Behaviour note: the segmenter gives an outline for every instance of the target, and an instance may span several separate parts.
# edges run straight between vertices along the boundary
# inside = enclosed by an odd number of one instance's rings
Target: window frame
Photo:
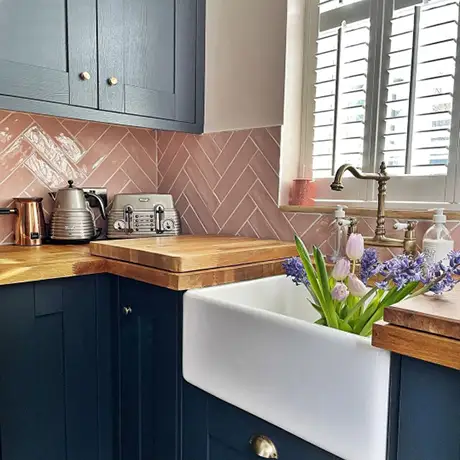
[[[375,172],[383,157],[383,153],[388,75],[391,28],[394,11],[399,9],[423,4],[423,0],[365,0],[345,5],[322,14],[329,23],[320,29],[320,9],[319,0],[305,0],[304,51],[300,152],[298,159],[298,177],[312,179],[312,159],[316,72],[316,43],[319,31],[330,30],[330,24],[338,25],[345,16],[353,18],[357,21],[369,18],[371,22],[369,46],[365,116],[364,152],[370,152],[363,157],[363,172]],[[449,155],[448,175],[419,176],[392,176],[388,188],[387,205],[389,209],[425,209],[429,207],[441,206],[451,210],[460,210],[460,181],[457,174],[460,154],[460,62],[457,62],[454,78],[454,95],[451,119]],[[331,177],[315,179],[316,196],[315,205],[326,206],[342,201],[353,207],[375,208],[377,203],[377,191],[375,181],[360,181],[350,177],[344,180],[344,190],[339,194],[330,190]],[[457,54],[460,60],[460,19],[458,18]],[[368,16],[364,15],[367,7],[369,12]]]

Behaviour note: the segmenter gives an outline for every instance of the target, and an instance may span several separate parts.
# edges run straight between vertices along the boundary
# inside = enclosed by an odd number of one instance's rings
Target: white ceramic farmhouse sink
[[[184,378],[192,384],[218,397],[346,460],[385,460],[386,451],[390,356],[388,352],[372,347],[368,339],[312,324],[318,318],[306,299],[306,289],[296,286],[283,276],[188,291],[184,296],[183,363]]]

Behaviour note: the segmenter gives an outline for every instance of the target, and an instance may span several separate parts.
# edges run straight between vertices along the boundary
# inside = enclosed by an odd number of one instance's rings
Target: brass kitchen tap
[[[336,173],[334,180],[330,186],[333,191],[342,191],[344,187],[343,184],[343,175],[348,170],[352,175],[358,179],[367,180],[374,180],[378,182],[378,194],[377,217],[374,237],[364,237],[366,246],[386,247],[390,247],[394,248],[399,247],[403,248],[405,253],[410,254],[416,254],[417,250],[415,233],[416,221],[408,221],[403,227],[405,231],[404,239],[400,239],[390,238],[386,236],[385,223],[385,202],[387,186],[390,176],[387,174],[385,162],[382,162],[378,173],[364,173],[360,171],[351,164],[345,164],[339,167]],[[394,228],[400,228],[403,226],[399,225]]]

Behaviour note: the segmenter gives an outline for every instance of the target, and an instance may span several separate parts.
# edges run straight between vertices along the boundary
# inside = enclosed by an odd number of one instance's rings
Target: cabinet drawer
[[[265,435],[275,444],[280,460],[298,460],[302,458],[310,460],[340,460],[339,458],[275,426],[214,397],[209,397],[208,406],[209,450],[209,460],[237,460],[241,459],[248,460],[260,458],[254,452],[249,440],[254,435]]]

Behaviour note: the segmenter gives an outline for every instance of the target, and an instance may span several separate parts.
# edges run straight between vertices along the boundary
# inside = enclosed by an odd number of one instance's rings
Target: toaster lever
[[[134,232],[132,218],[133,211],[133,207],[129,205],[124,207],[124,220],[127,224],[127,228],[126,226],[125,231],[127,233],[132,233]]]
[[[164,207],[161,205],[156,205],[154,209],[155,215],[155,230],[157,234],[162,234],[164,231],[162,223],[163,218],[164,214]]]

